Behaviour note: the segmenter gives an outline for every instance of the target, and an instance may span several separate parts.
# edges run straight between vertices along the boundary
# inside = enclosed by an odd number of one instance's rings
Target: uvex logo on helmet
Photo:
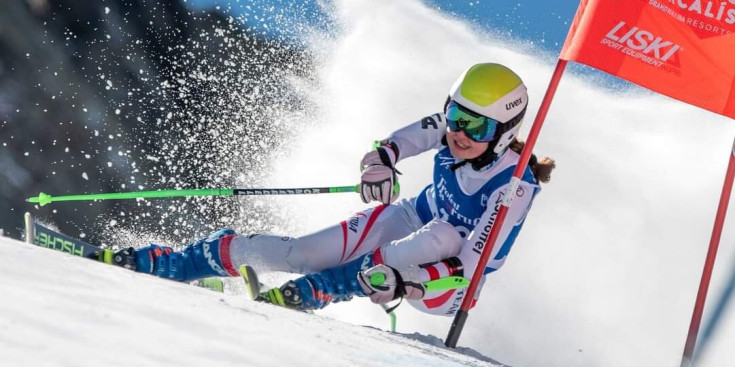
[[[626,27],[626,21],[621,21],[612,29],[607,33],[606,38],[619,43],[624,44],[631,49],[639,51],[643,54],[651,56],[663,62],[665,62],[677,52],[682,47],[672,42],[668,41],[664,41],[662,37],[655,36],[654,34],[646,30],[641,29],[636,26]]]
[[[510,110],[514,108],[522,105],[523,101],[522,97],[521,97],[506,104],[505,106],[506,110]]]

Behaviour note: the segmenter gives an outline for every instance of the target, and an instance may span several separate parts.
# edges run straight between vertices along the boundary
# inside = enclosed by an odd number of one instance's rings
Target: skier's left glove
[[[425,293],[425,287],[418,279],[419,268],[411,268],[400,271],[384,264],[380,264],[369,269],[359,272],[357,276],[357,280],[363,291],[370,298],[373,303],[384,304],[401,297],[408,299],[422,299]]]
[[[361,182],[359,186],[359,190],[361,198],[364,203],[368,203],[373,200],[381,202],[386,205],[392,203],[398,198],[400,191],[397,175],[401,173],[395,168],[398,157],[398,148],[393,142],[376,142],[375,150],[368,152],[363,158],[360,163],[361,175]]]

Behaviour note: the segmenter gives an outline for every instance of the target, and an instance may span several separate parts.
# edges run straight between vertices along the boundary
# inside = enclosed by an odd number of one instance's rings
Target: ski
[[[90,244],[78,239],[70,237],[59,232],[51,229],[35,221],[30,213],[25,213],[26,242],[37,246],[67,253],[75,256],[79,256],[104,262],[111,263],[112,250],[106,249]]]
[[[126,249],[116,252],[111,249],[103,248],[66,235],[52,229],[34,220],[33,216],[29,213],[25,213],[24,217],[27,243],[77,256],[99,261],[107,264],[119,266],[128,269],[132,269],[134,265],[134,254],[130,249]],[[190,283],[193,285],[219,292],[224,292],[224,284],[222,280],[217,278],[206,278]]]
[[[200,287],[212,290],[220,293],[224,293],[224,283],[221,279],[217,278],[209,277],[211,278],[206,278],[195,281],[190,284]]]
[[[253,268],[247,265],[241,265],[239,268],[240,273],[244,281],[246,290],[250,298],[254,301],[268,303],[289,308],[294,308],[287,305],[279,288],[273,288],[267,291],[260,292],[264,285],[258,281],[257,274]]]
[[[244,281],[245,288],[249,296],[253,300],[260,301],[261,299],[260,293],[261,285],[258,280],[257,275],[253,268],[249,266],[245,265],[240,265],[239,270]]]

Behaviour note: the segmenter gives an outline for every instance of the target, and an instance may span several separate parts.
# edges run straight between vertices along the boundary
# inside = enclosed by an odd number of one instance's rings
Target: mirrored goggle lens
[[[464,108],[452,100],[447,107],[446,116],[449,127],[452,131],[457,131],[462,130],[473,140],[481,142],[487,142],[493,140],[498,123],[494,120],[477,114]]]

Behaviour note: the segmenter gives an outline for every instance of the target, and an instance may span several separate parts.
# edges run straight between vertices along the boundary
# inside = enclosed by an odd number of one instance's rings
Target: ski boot
[[[245,265],[240,265],[240,272],[244,280],[246,289],[250,298],[254,301],[268,303],[288,308],[300,310],[301,306],[300,294],[293,281],[288,282],[279,288],[273,288],[264,292],[260,292],[264,286],[258,279],[257,274],[252,267]]]
[[[104,262],[131,270],[136,271],[136,255],[134,247],[129,247],[115,252],[110,256],[108,261],[106,254],[105,257]],[[112,251],[110,250],[104,250],[107,251]]]
[[[332,302],[348,301],[354,296],[365,296],[357,280],[357,272],[373,267],[372,254],[366,254],[348,263],[316,273],[312,273],[287,282],[280,287],[270,289],[264,292],[261,291],[261,286],[253,269],[248,266],[242,266],[240,270],[251,298],[257,301],[269,303],[297,310],[306,311],[324,308]]]
[[[128,248],[116,252],[111,258],[112,264],[120,266],[139,272],[152,274],[160,277],[184,282],[208,277],[237,276],[237,271],[232,268],[231,261],[227,255],[223,260],[221,253],[223,246],[228,246],[232,238],[237,234],[232,230],[226,229],[214,233],[208,237],[188,245],[183,251],[174,251],[170,247],[153,244],[138,249]]]

